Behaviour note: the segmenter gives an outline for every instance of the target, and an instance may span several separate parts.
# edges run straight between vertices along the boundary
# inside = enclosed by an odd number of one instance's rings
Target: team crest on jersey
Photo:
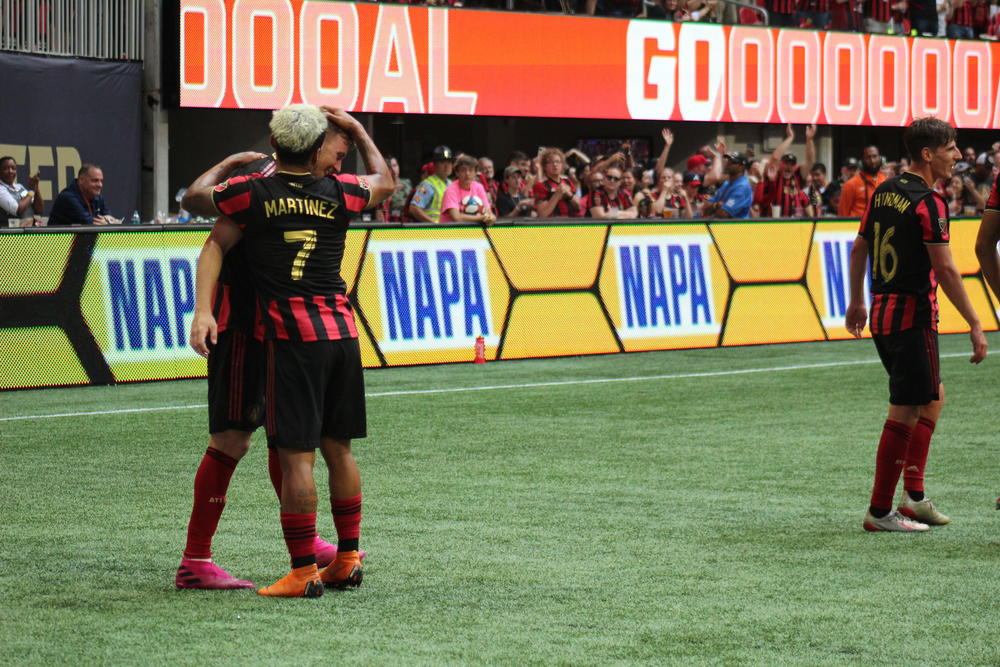
[[[948,219],[943,217],[937,219],[938,221],[939,229],[942,234],[946,233],[948,228]]]
[[[227,178],[227,180],[222,182],[218,184],[214,187],[214,191],[218,192],[222,192],[229,187],[229,182]]]
[[[358,176],[357,180],[360,187],[369,192],[371,189],[370,185],[366,178],[362,176]]]

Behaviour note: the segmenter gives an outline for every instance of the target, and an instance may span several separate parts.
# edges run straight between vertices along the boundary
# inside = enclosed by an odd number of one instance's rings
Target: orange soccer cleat
[[[272,585],[258,590],[258,595],[277,597],[300,597],[311,598],[320,597],[324,591],[323,583],[320,579],[318,569],[315,564],[293,569],[290,573]]]
[[[358,551],[340,552],[333,563],[320,573],[320,578],[326,588],[346,589],[359,587],[363,579],[363,569],[360,555]]]

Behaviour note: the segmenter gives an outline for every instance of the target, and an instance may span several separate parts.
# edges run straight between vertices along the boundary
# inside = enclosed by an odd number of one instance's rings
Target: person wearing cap
[[[860,217],[864,212],[875,189],[886,180],[886,175],[881,171],[882,159],[878,146],[870,145],[863,150],[860,168],[857,173],[845,183],[842,189],[838,215],[842,217]]]
[[[803,214],[809,216],[813,215],[809,201],[804,191],[806,180],[803,166],[798,164],[797,156],[789,151],[795,137],[794,129],[790,123],[786,127],[786,137],[773,152],[769,160],[767,174],[774,174],[768,187],[769,201],[765,202],[763,215],[774,215],[774,211],[778,210],[777,217],[799,217]],[[805,163],[811,165],[815,163],[816,153],[814,140],[816,132],[816,124],[806,125],[805,136]]]
[[[700,215],[701,210],[708,198],[702,187],[703,181],[701,176],[694,172],[690,171],[685,171],[682,177],[682,190],[684,196],[690,204],[692,215],[696,216]]]
[[[454,154],[448,146],[441,145],[435,148],[433,154],[434,173],[426,178],[418,184],[408,209],[409,215],[417,222],[439,223],[441,214],[441,205],[445,191],[449,185],[454,163]]]
[[[509,165],[504,170],[504,179],[497,198],[497,213],[500,218],[527,217],[534,215],[534,201],[529,197],[525,197],[522,193],[523,173],[517,165]]]
[[[856,174],[859,168],[860,164],[859,160],[852,156],[844,160],[841,166],[838,182],[841,187]]]
[[[705,205],[702,210],[702,217],[725,218],[748,218],[753,200],[752,188],[746,176],[746,171],[750,163],[749,159],[745,154],[738,152],[732,152],[723,154],[727,179],[719,188],[716,193]]]

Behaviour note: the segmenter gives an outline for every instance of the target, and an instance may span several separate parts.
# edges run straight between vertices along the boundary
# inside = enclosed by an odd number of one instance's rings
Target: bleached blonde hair
[[[321,142],[328,125],[328,121],[323,113],[317,106],[304,104],[293,104],[273,112],[269,127],[276,144],[281,149],[291,154],[307,154],[316,150]]]

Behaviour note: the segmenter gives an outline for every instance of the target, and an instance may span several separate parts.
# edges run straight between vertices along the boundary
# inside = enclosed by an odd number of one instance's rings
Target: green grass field
[[[977,368],[967,363],[965,335],[941,339],[948,403],[932,444],[927,491],[954,523],[922,535],[867,534],[861,528],[887,396],[885,377],[869,341],[654,353],[369,371],[369,438],[355,444],[366,487],[362,544],[369,552],[364,587],[311,600],[269,600],[248,592],[176,591],[172,582],[183,544],[195,468],[207,442],[204,408],[153,409],[204,404],[204,381],[4,393],[0,410],[0,539],[0,662],[102,664],[611,664],[1000,664],[997,593],[1000,570],[996,414],[1000,399],[1000,336],[990,336],[996,356]],[[215,546],[215,561],[235,574],[266,586],[288,571],[275,497],[267,479],[263,437],[260,433],[235,475]],[[321,490],[320,535],[333,537],[325,490]],[[45,418],[24,416],[122,410],[134,411]]]

